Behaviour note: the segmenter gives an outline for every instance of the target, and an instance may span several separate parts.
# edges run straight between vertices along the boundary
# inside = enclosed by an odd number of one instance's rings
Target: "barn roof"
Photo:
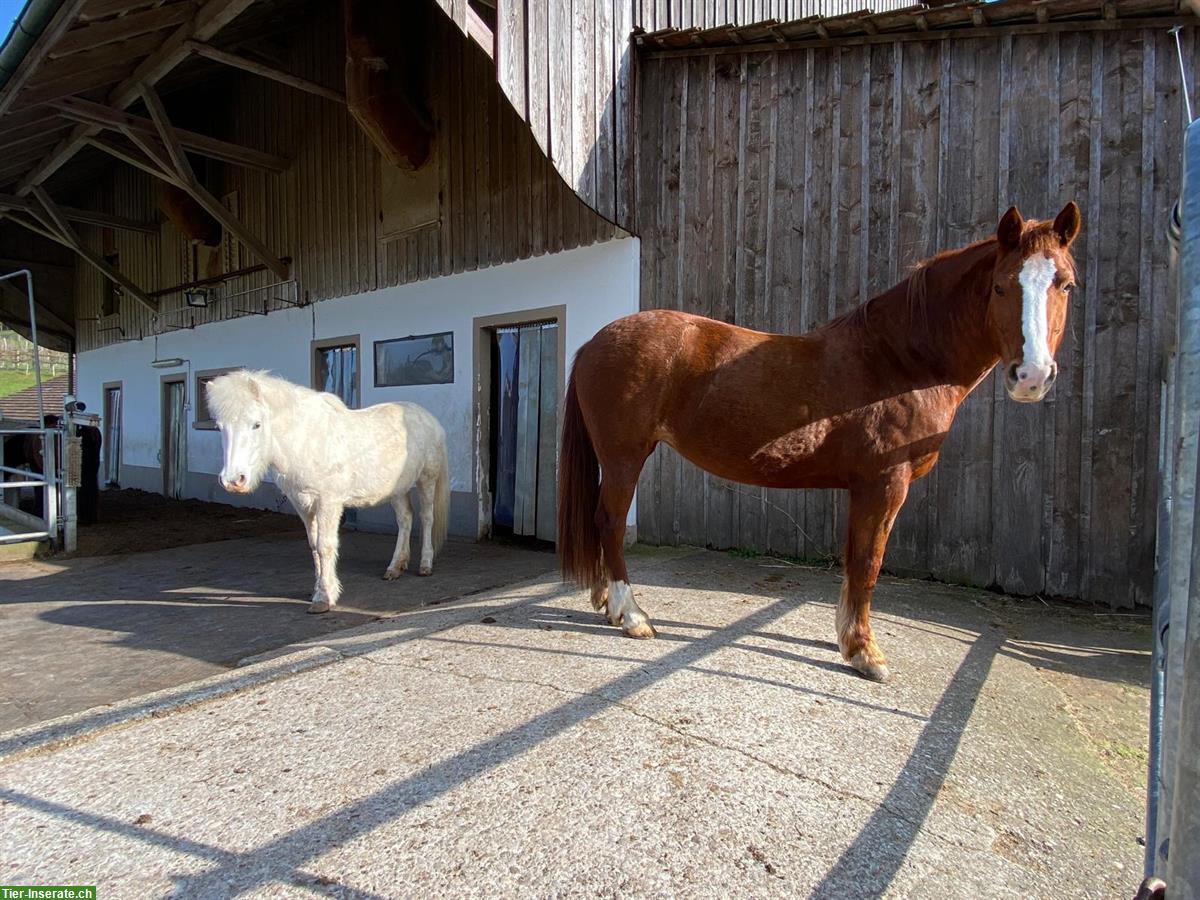
[[[870,10],[830,17],[812,16],[787,22],[769,20],[736,26],[722,26],[706,29],[667,29],[636,35],[636,44],[645,51],[683,51],[763,45],[762,50],[784,43],[836,42],[850,39],[871,40],[891,40],[904,35],[927,38],[932,34],[950,32],[964,37],[982,29],[1025,26],[1039,29],[1061,25],[1076,25],[1082,22],[1126,28],[1142,19],[1157,26],[1174,17],[1193,25],[1196,21],[1181,0],[1000,0],[996,2],[973,1],[933,5],[919,4],[899,10],[876,13]]]
[[[30,387],[7,396],[0,399],[0,420],[28,423],[36,423],[38,418],[37,393],[36,387]],[[45,411],[47,415],[62,413],[64,398],[69,389],[69,379],[67,375],[61,375],[42,382]]]

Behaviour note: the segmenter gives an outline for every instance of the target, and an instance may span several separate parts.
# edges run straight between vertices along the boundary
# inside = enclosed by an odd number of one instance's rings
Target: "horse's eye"
[[[261,422],[257,422],[253,424],[253,429],[258,430],[261,426]]]
[[[1005,291],[1002,287],[998,285],[994,285],[994,290],[997,295],[1004,295]]]
[[[1062,291],[1069,293],[1074,290],[1076,286],[1074,282],[1066,282],[1062,287]]]

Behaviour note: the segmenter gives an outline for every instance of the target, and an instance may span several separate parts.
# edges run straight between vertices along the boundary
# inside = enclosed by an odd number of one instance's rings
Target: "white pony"
[[[236,371],[217,377],[207,384],[207,403],[223,435],[224,459],[219,481],[228,492],[252,493],[270,467],[276,470],[276,483],[304,521],[316,571],[316,584],[308,613],[325,613],[336,605],[342,588],[336,572],[339,524],[344,508],[366,507],[389,502],[395,511],[399,531],[394,553],[383,578],[391,581],[409,566],[412,514],[408,493],[415,487],[419,494],[422,544],[419,574],[431,575],[434,554],[446,539],[450,493],[445,431],[434,416],[420,405],[403,402],[378,404],[361,410],[350,410],[338,397],[299,386],[264,372]]]

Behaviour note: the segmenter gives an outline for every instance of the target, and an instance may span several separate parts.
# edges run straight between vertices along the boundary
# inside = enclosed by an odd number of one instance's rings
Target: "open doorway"
[[[564,388],[564,327],[561,308],[477,320],[478,336],[476,363],[478,377],[480,480],[480,533],[538,543],[553,543],[556,538],[557,453],[559,409]]]

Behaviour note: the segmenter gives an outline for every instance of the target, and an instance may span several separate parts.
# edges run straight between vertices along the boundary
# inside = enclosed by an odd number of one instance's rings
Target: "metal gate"
[[[1152,681],[1145,875],[1165,878],[1167,897],[1200,899],[1200,596],[1200,539],[1197,476],[1200,429],[1200,124],[1197,120],[1187,129],[1181,198],[1171,221],[1173,316],[1167,331],[1173,337],[1165,359],[1156,566],[1154,589],[1155,642]]]

